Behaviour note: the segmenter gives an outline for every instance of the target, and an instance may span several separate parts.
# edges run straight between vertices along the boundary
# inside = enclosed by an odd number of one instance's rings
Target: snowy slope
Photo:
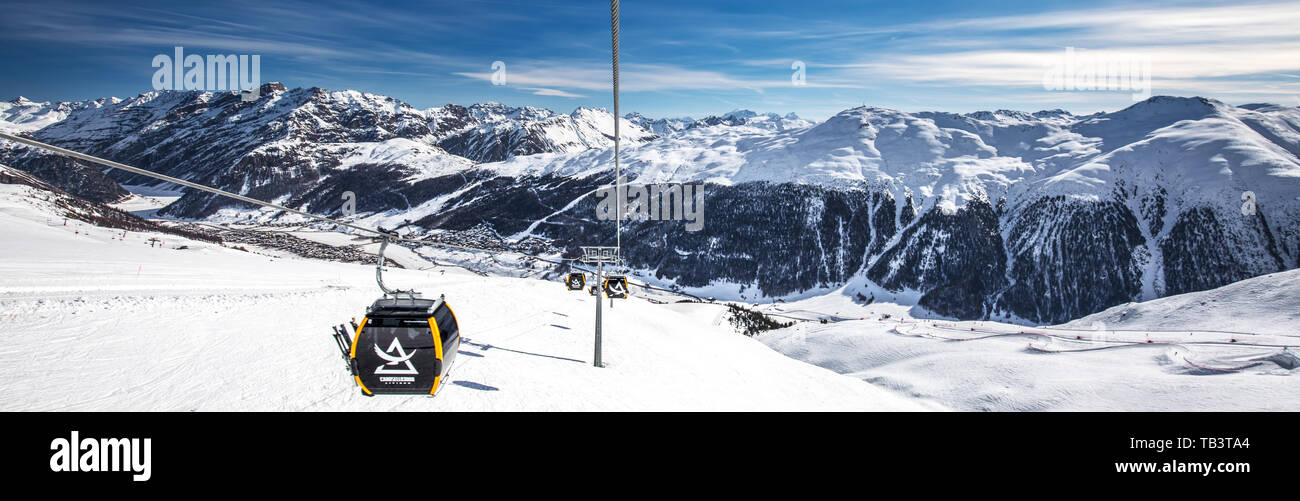
[[[593,302],[586,294],[567,293],[560,283],[473,275],[451,268],[392,270],[388,282],[446,294],[460,321],[464,343],[451,379],[436,398],[363,397],[346,375],[344,364],[328,336],[331,326],[361,314],[376,294],[371,267],[278,257],[160,235],[127,233],[73,223],[62,227],[57,211],[30,188],[0,184],[0,223],[8,235],[0,244],[0,316],[14,327],[0,355],[0,410],[625,410],[842,409],[909,410],[935,408],[785,357],[748,338],[685,314],[634,298],[606,310],[604,351],[607,368],[590,367]],[[155,249],[145,242],[152,236],[164,242]]]
[[[891,388],[900,393],[963,410],[1023,411],[1037,410],[1193,411],[1300,410],[1300,386],[1291,378],[1300,374],[1300,331],[1296,330],[1295,298],[1300,297],[1300,274],[1293,271],[1243,281],[1220,289],[1122,306],[1061,326],[1031,328],[993,322],[956,322],[914,319],[903,307],[887,304],[864,305],[829,302],[826,296],[769,308],[769,312],[794,317],[840,319],[827,324],[805,323],[760,335],[759,340],[789,356]]]
[[[1300,270],[1291,270],[1244,280],[1216,289],[1170,296],[1145,302],[1124,304],[1066,323],[1064,327],[1091,329],[1166,330],[1172,327],[1185,326],[1200,329],[1274,334],[1284,336],[1300,336]]]

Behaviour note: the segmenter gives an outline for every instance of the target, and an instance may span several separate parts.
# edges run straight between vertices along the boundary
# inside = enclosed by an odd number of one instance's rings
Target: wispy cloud
[[[637,64],[620,65],[620,89],[627,92],[653,92],[677,90],[734,90],[741,89],[760,94],[767,88],[791,87],[791,79],[758,79],[738,77],[727,72],[695,69],[669,64]],[[507,84],[524,88],[539,87],[596,91],[607,91],[611,89],[612,79],[610,67],[588,62],[577,61],[565,63],[549,61],[526,61],[510,65],[507,74]],[[824,81],[807,83],[810,88],[862,88],[859,84]],[[454,72],[455,75],[485,81],[492,81],[492,72]]]
[[[546,96],[550,96],[570,98],[579,98],[586,97],[586,95],[572,93],[556,89],[544,88],[539,88],[525,87],[525,89],[533,91],[533,95]]]
[[[213,16],[202,16],[143,7],[90,4],[67,9],[11,8],[0,22],[3,39],[38,42],[51,45],[94,47],[141,47],[158,49],[174,46],[200,47],[233,52],[273,55],[300,60],[328,61],[382,61],[424,64],[465,64],[463,60],[371,39],[357,39],[346,32],[334,33],[326,27],[342,24],[375,26],[390,30],[405,26],[410,29],[448,29],[437,24],[377,8],[367,10],[366,15],[341,9],[324,16],[310,4],[290,4],[236,3],[229,5],[233,11],[276,21],[270,24],[231,21]]]

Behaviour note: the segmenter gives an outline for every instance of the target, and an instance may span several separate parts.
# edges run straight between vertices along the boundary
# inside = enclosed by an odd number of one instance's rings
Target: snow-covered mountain
[[[655,281],[724,297],[752,299],[795,298],[835,291],[912,301],[936,314],[959,318],[997,318],[1029,323],[1060,323],[1123,303],[1212,288],[1250,277],[1297,267],[1300,245],[1300,109],[1273,105],[1232,106],[1204,98],[1155,97],[1120,111],[1078,117],[1059,110],[1038,112],[910,113],[868,106],[846,110],[821,123],[742,111],[702,120],[652,120],[632,113],[622,121],[624,170],[634,182],[707,182],[704,231],[689,233],[680,222],[629,222],[623,240],[629,265]],[[358,194],[358,215],[371,224],[409,218],[425,229],[463,230],[486,224],[503,236],[544,238],[573,253],[579,245],[613,244],[608,224],[595,221],[593,190],[612,181],[612,116],[601,110],[579,109],[570,114],[492,104],[419,110],[382,95],[266,85],[258,101],[246,104],[230,93],[154,92],[96,107],[75,108],[61,121],[30,133],[37,139],[326,215],[337,215],[345,190]],[[163,213],[187,218],[239,214],[248,209],[201,193],[189,193]],[[54,169],[48,155],[0,142],[0,160],[41,175]],[[1254,213],[1243,214],[1244,192],[1254,195]],[[112,173],[128,185],[148,182]]]
[[[568,114],[558,114],[544,109],[529,107],[513,108],[495,102],[464,107],[452,104],[426,111],[439,146],[450,152],[478,162],[491,162],[504,160],[511,157],[550,152],[568,152],[613,147],[614,117],[604,109],[579,108]],[[655,138],[655,134],[648,132],[627,119],[621,119],[620,124],[620,138],[624,145],[635,145]]]
[[[332,92],[317,88],[289,90],[278,84],[264,84],[260,101],[244,102],[233,93],[179,92],[154,91],[97,108],[86,108],[57,123],[34,132],[35,138],[188,179],[263,198],[290,201],[291,195],[318,184],[337,173],[363,182],[354,189],[361,191],[369,181],[381,185],[414,183],[432,173],[458,170],[474,164],[467,159],[446,153],[437,146],[425,113],[393,99],[354,91]],[[221,207],[212,198],[191,193],[166,210],[170,214],[205,217]],[[7,150],[0,152],[12,165],[42,175],[32,164],[49,161],[50,154],[6,143]],[[154,184],[153,179],[119,174],[118,180],[126,184]],[[401,197],[386,198],[384,189],[371,194],[400,208]],[[77,186],[60,186],[76,194]]]
[[[580,108],[567,115],[531,107],[515,108],[493,103],[462,107],[454,105],[422,111],[388,97],[353,91],[333,92],[318,88],[289,90],[277,83],[263,84],[261,99],[247,104],[231,93],[152,91],[126,100],[113,100],[91,106],[87,103],[63,103],[45,106],[68,111],[61,119],[33,134],[41,140],[139,165],[179,177],[267,199],[285,200],[293,204],[310,203],[292,197],[327,182],[337,173],[352,192],[367,192],[375,207],[404,208],[408,198],[390,193],[392,185],[414,185],[433,176],[464,170],[477,161],[500,160],[518,155],[612,147],[613,116],[601,109]],[[50,162],[48,153],[10,144],[1,155],[15,165],[43,174],[53,169],[37,169],[36,162]],[[217,210],[210,197],[193,195],[167,210],[171,215],[206,216]],[[625,145],[632,145],[656,137],[624,120],[620,131]],[[147,178],[125,176],[119,179],[127,184],[152,184]],[[62,187],[76,191],[74,183]]]
[[[1129,109],[1070,121],[1056,113],[1041,121],[1002,113],[989,115],[909,114],[876,108],[851,109],[813,128],[781,134],[747,134],[735,131],[674,138],[631,151],[629,165],[652,180],[697,180],[719,184],[710,195],[709,226],[722,225],[720,233],[708,231],[710,259],[652,252],[642,262],[659,271],[675,268],[688,285],[705,285],[692,276],[725,274],[735,284],[753,284],[770,295],[837,287],[858,272],[891,291],[918,291],[922,303],[940,313],[966,318],[1001,316],[1039,321],[1061,321],[1120,302],[1208,288],[1269,271],[1295,267],[1298,238],[1296,138],[1296,108],[1277,107],[1235,108],[1204,99],[1154,98]],[[601,157],[582,162],[567,158],[562,162],[507,162],[542,172],[583,173],[605,162]],[[1256,216],[1241,215],[1242,192],[1256,193]],[[691,235],[678,233],[671,238],[678,249],[690,250]],[[778,234],[773,240],[741,238],[746,235]],[[755,247],[766,250],[754,265],[750,253]],[[746,187],[763,182],[778,184],[780,189]],[[747,223],[756,213],[767,214],[766,220]]]
[[[783,131],[789,129],[795,129],[807,127],[813,125],[812,121],[804,120],[792,112],[784,116],[774,113],[758,113],[750,110],[738,109],[719,116],[710,116],[698,121],[697,126],[727,125],[732,126],[748,126],[773,131]]]
[[[1158,97],[1117,112],[1076,118],[1060,113],[914,114],[879,108],[849,109],[813,127],[772,133],[748,128],[698,128],[627,150],[623,165],[641,182],[709,182],[706,231],[694,235],[664,223],[632,223],[626,227],[636,244],[627,251],[636,266],[655,271],[665,280],[692,288],[730,282],[733,294],[749,291],[747,297],[798,295],[862,282],[865,297],[878,286],[900,297],[910,295],[935,313],[962,318],[1002,318],[1035,323],[1064,321],[1120,303],[1209,288],[1269,272],[1295,268],[1300,247],[1300,162],[1296,155],[1300,109],[1274,106],[1234,107],[1208,99]],[[599,176],[611,161],[606,150],[571,155],[517,159],[480,166],[511,178],[565,178]],[[542,235],[565,238],[564,226],[538,226]],[[1254,214],[1242,213],[1243,193],[1254,193]],[[593,209],[581,204],[570,212],[581,214]]]
[[[636,112],[625,114],[625,119],[645,130],[660,136],[673,136],[693,127],[696,125],[696,120],[690,117],[668,118],[650,118]]]
[[[115,98],[108,98],[78,102],[34,102],[20,96],[12,100],[0,102],[0,131],[8,132],[37,130],[66,119],[72,112],[90,108],[97,108],[109,104],[116,104],[119,100]]]
[[[800,118],[793,112],[783,116],[775,113],[758,113],[744,109],[732,111],[722,115],[714,115],[698,120],[689,117],[653,119],[635,112],[627,114],[625,118],[644,129],[661,136],[673,136],[697,127],[727,126],[732,127],[753,127],[770,131],[781,131],[812,126],[814,122]]]

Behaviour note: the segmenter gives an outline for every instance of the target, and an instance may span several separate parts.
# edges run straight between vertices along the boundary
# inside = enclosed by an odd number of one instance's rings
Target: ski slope
[[[247,252],[162,234],[132,233],[63,221],[58,208],[41,199],[41,192],[25,186],[0,185],[0,311],[0,318],[8,328],[0,354],[0,411],[435,410],[467,411],[488,410],[922,410],[943,408],[785,357],[758,342],[693,314],[634,298],[605,309],[604,368],[591,367],[594,303],[588,294],[567,292],[559,282],[474,275],[458,268],[394,269],[384,277],[390,285],[415,288],[431,296],[444,292],[458,317],[464,342],[450,377],[437,397],[363,397],[329,336],[331,326],[360,316],[377,295],[373,267],[293,258],[252,248]],[[163,240],[157,248],[146,243],[151,236]]]
[[[1300,270],[1241,281],[1220,289],[1124,305],[1060,326],[1027,327],[993,322],[959,322],[912,318],[909,308],[891,304],[860,305],[835,294],[765,308],[768,312],[793,318],[828,318],[829,323],[805,322],[758,336],[761,341],[789,356],[954,409],[991,411],[1088,410],[1123,411],[1300,411],[1300,358],[1296,357],[1300,343],[1295,304],[1300,295]]]
[[[1192,325],[1196,329],[1208,329],[1218,331],[1264,333],[1286,336],[1300,336],[1300,270],[1291,270],[1248,279],[1211,290],[1165,297],[1145,302],[1119,305],[1065,324],[1066,327],[1091,329],[1159,330],[1171,325]]]

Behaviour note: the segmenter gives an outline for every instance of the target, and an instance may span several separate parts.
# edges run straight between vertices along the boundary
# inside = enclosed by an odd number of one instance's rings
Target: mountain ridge
[[[632,221],[624,225],[628,264],[653,281],[740,299],[772,299],[843,288],[846,294],[907,296],[942,316],[1058,323],[1126,302],[1215,287],[1250,277],[1297,267],[1300,240],[1300,109],[1275,105],[1236,107],[1210,99],[1158,96],[1114,112],[1077,116],[1058,110],[1034,112],[914,113],[868,106],[847,109],[819,123],[776,127],[772,121],[801,118],[743,111],[702,119],[652,120],[633,112],[622,118],[624,172],[634,183],[693,182],[707,185],[706,230],[692,235],[671,222]],[[325,215],[337,216],[343,192],[356,192],[358,219],[372,223],[411,218],[422,231],[461,230],[487,224],[501,234],[544,239],[571,253],[580,245],[613,243],[594,218],[593,190],[612,181],[612,114],[582,106],[570,113],[493,103],[420,109],[383,95],[266,84],[254,103],[229,93],[155,92],[68,109],[67,116],[26,133],[40,140]],[[163,213],[182,218],[281,218],[203,193],[188,193]],[[43,176],[79,167],[52,163],[51,156],[6,143],[0,146],[0,160]],[[148,179],[111,173],[98,183],[150,184]],[[1241,212],[1246,191],[1255,196],[1255,214]],[[81,166],[86,178],[100,173],[94,166]]]

